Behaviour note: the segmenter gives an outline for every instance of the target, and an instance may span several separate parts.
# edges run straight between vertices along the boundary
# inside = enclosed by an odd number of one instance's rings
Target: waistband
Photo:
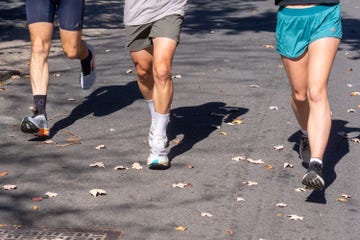
[[[330,8],[338,6],[340,4],[321,4],[319,5],[318,5],[306,8],[289,8],[283,7],[283,6],[279,8],[279,12],[280,12],[283,14],[295,16],[301,16],[314,14],[330,9]]]

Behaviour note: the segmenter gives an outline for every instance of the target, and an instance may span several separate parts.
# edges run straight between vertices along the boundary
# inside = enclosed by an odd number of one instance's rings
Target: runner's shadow
[[[332,120],[332,126],[331,130],[328,144],[325,152],[324,159],[325,159],[324,163],[323,174],[325,182],[325,189],[320,191],[319,190],[315,190],[307,197],[306,201],[308,202],[321,203],[326,204],[325,191],[335,180],[336,178],[335,166],[349,151],[349,141],[343,137],[338,134],[342,132],[349,135],[354,132],[360,132],[360,128],[345,127],[348,123],[347,121],[339,120]],[[293,149],[298,152],[299,150],[299,146],[298,142],[300,138],[300,132],[297,132],[288,138],[289,142],[295,142]]]
[[[74,108],[70,114],[66,117],[58,121],[52,126],[50,130],[50,134],[49,139],[56,135],[57,132],[68,127],[73,124],[78,120],[90,114],[92,114],[97,117],[105,116],[115,112],[131,104],[135,101],[142,98],[142,97],[138,89],[137,81],[133,81],[123,86],[108,86],[99,88],[94,91],[88,96],[87,95],[86,100],[79,105]]]
[[[180,142],[171,148],[168,157],[171,162],[175,157],[188,151],[194,147],[198,143],[208,137],[211,133],[217,129],[216,126],[221,126],[223,122],[230,122],[240,116],[248,112],[248,109],[237,107],[226,106],[226,104],[222,102],[211,102],[196,106],[178,108],[171,110],[171,120],[168,126],[167,134],[170,142],[175,139],[181,140]]]

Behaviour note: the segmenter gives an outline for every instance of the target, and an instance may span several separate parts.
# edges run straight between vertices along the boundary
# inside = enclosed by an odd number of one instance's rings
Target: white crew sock
[[[155,117],[156,125],[154,129],[154,135],[165,137],[166,137],[166,131],[169,120],[169,113],[165,114],[160,114],[156,112],[154,113]]]
[[[155,112],[154,104],[152,99],[148,100],[145,100],[147,104],[151,114],[151,122],[150,131],[154,131],[156,123],[156,119]]]

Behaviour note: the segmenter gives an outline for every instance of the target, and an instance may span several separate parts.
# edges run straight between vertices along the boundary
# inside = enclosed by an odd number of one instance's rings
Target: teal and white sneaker
[[[23,118],[20,124],[20,128],[22,132],[26,133],[30,133],[36,135],[36,136],[47,137],[49,136],[49,130],[47,120],[44,114],[40,114],[32,117],[27,117]]]
[[[168,159],[166,150],[167,138],[162,136],[154,136],[151,142],[152,148],[151,146],[150,154],[147,160],[147,165],[151,168],[165,168],[169,167],[169,159]]]
[[[96,77],[96,73],[95,54],[95,50],[93,46],[88,44],[88,48],[92,55],[92,58],[90,62],[90,73],[86,75],[85,76],[82,70],[80,73],[80,87],[83,89],[90,89],[93,85],[95,83]]]

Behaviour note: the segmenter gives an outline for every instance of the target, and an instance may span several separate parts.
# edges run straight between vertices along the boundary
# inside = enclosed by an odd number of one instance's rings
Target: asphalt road
[[[348,0],[342,2],[344,35],[329,82],[329,91],[333,120],[331,136],[326,155],[325,178],[328,186],[325,191],[294,191],[302,187],[300,180],[305,171],[298,157],[298,127],[288,103],[289,87],[280,59],[273,47],[275,43],[274,33],[276,8],[271,1],[190,1],[180,43],[174,60],[175,92],[168,135],[170,141],[169,154],[172,161],[171,168],[163,171],[148,170],[145,165],[149,149],[146,142],[149,123],[149,113],[137,89],[134,73],[127,73],[133,67],[125,47],[125,38],[122,23],[122,1],[87,1],[84,38],[96,47],[98,79],[92,90],[82,91],[78,85],[79,63],[65,58],[62,53],[58,33],[55,33],[49,62],[51,75],[48,99],[48,113],[52,137],[47,143],[20,132],[18,124],[23,117],[30,114],[32,99],[28,76],[29,40],[26,28],[23,1],[5,0],[0,3],[0,71],[21,71],[21,76],[1,82],[0,103],[0,172],[8,172],[7,176],[0,177],[0,227],[19,225],[34,229],[39,227],[73,229],[120,229],[123,233],[122,239],[151,240],[176,239],[255,239],[278,240],[283,239],[352,240],[360,238],[360,206],[359,169],[360,144],[339,136],[338,132],[345,132],[351,137],[360,137],[360,96],[349,96],[353,92],[360,92],[360,4],[358,0]],[[34,202],[31,197],[44,196],[46,192],[55,192],[59,196]],[[242,156],[256,160],[262,159],[263,164],[255,164],[244,160],[236,161],[231,158]],[[97,188],[105,190],[108,194],[94,198],[88,191]],[[90,163],[103,162],[106,168],[91,168]],[[2,190],[3,185],[13,184],[18,187],[14,190]],[[140,170],[130,168],[136,161],[144,167]],[[235,118],[243,120],[241,124],[229,125]],[[177,183],[187,183],[185,188],[172,187]],[[273,150],[278,144],[285,146],[282,151]],[[291,220],[290,215],[300,216],[303,220]],[[120,164],[130,169],[114,170]],[[294,168],[283,168],[286,162],[292,164]],[[186,231],[176,231],[177,226],[184,226]],[[343,200],[338,198],[343,194],[352,196]],[[277,203],[286,203],[286,207],[277,207]],[[254,186],[248,186],[249,181],[259,183]],[[104,149],[95,149],[100,145],[105,145]]]

